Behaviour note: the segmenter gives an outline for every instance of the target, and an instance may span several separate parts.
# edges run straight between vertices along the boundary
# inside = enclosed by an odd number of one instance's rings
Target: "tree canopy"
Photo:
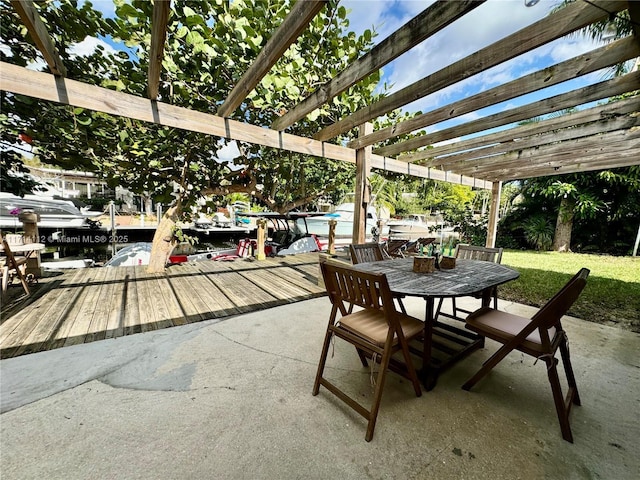
[[[344,163],[309,157],[248,144],[238,144],[236,158],[220,159],[216,156],[227,143],[222,139],[193,132],[170,128],[2,93],[2,115],[3,141],[11,145],[22,131],[33,139],[33,147],[42,162],[67,168],[81,168],[99,172],[112,185],[119,185],[167,204],[179,197],[183,209],[194,204],[201,196],[242,192],[251,193],[259,203],[276,210],[285,211],[311,202],[323,194],[338,199],[351,184],[353,167]],[[290,2],[283,0],[232,1],[172,1],[160,87],[160,101],[213,114],[289,11]],[[79,6],[74,0],[36,4],[73,79],[145,97],[153,3],[146,1],[115,0],[115,18],[105,18],[87,2]],[[372,46],[373,31],[367,30],[361,37],[348,30],[347,10],[331,1],[312,22],[306,32],[287,51],[233,115],[237,119],[268,126],[283,110],[291,107]],[[363,106],[372,98],[380,75],[375,73],[293,127],[292,133],[309,135],[327,123]],[[22,65],[38,64],[38,53],[8,2],[3,1],[2,18],[3,37],[10,50],[2,50],[2,60]],[[75,54],[74,46],[87,37],[109,38],[126,49],[114,52],[100,45],[88,55]]]

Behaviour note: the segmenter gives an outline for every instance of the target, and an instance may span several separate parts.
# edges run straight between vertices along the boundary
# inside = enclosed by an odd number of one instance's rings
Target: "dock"
[[[310,253],[291,256],[267,258],[263,261],[241,259],[219,262],[209,261],[195,262],[167,267],[164,274],[148,274],[145,266],[127,267],[107,267],[76,269],[41,281],[33,287],[31,296],[10,301],[3,297],[2,314],[0,322],[0,355],[1,359],[84,343],[241,314],[325,295],[325,289],[318,286],[318,253]]]

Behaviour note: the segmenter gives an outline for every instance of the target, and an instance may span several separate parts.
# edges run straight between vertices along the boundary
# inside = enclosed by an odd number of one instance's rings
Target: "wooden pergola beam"
[[[631,166],[638,165],[638,158],[640,158],[640,148],[628,148],[621,152],[599,152],[592,155],[586,155],[576,159],[571,162],[564,161],[560,162],[555,162],[551,161],[547,164],[526,166],[519,169],[515,168],[494,171],[490,175],[496,181],[501,181],[518,180],[543,176],[550,176],[591,171],[606,170]]]
[[[167,126],[216,136],[299,153],[316,157],[355,163],[355,150],[337,145],[285,133],[184,108],[68,79],[61,78],[44,72],[38,72],[0,61],[0,90],[62,104],[75,106],[114,115]],[[438,179],[483,188],[490,188],[490,183],[471,177],[451,174],[375,155],[371,156],[371,167],[383,170],[413,175],[418,177]]]
[[[66,69],[58,52],[48,32],[46,27],[42,21],[32,0],[11,0],[11,4],[22,20],[37,47],[42,54],[49,68],[53,74],[64,77],[67,73]]]
[[[318,89],[288,112],[274,121],[272,128],[278,130],[283,130],[318,108],[356,83],[382,67],[483,3],[487,0],[476,1],[464,0],[455,2],[440,0],[430,6],[384,40],[377,45],[369,52],[352,63],[348,67]]]
[[[640,148],[640,129],[628,129],[600,134],[550,145],[523,149],[470,162],[464,167],[460,166],[455,170],[460,173],[492,176],[490,174],[496,170],[511,168],[521,168],[523,164],[530,165],[539,165],[547,163],[554,166],[562,165],[562,162],[568,158],[578,161],[583,157],[599,154],[608,154],[616,152],[624,156],[627,149]]]
[[[510,124],[579,105],[603,99],[635,90],[640,83],[640,70],[628,74],[551,97],[502,112],[484,117],[465,123],[390,146],[378,149],[374,152],[381,155],[390,155],[390,151],[394,152],[412,150],[424,146]],[[428,149],[413,155],[411,159],[430,158],[432,155]]]
[[[221,117],[227,117],[232,114],[280,58],[289,47],[307,27],[309,23],[320,11],[328,0],[298,0],[293,6],[289,13],[250,66],[229,94],[216,114]]]
[[[444,121],[493,105],[564,82],[625,61],[640,55],[640,44],[632,35],[586,53],[469,97],[377,131],[365,137],[355,139],[346,145],[352,148],[358,148],[376,143]],[[393,155],[400,152],[387,151],[386,155]]]
[[[411,162],[473,149],[492,146],[501,142],[507,142],[527,137],[600,120],[607,118],[617,117],[640,111],[640,96],[636,96],[603,105],[600,105],[569,114],[503,130],[493,133],[436,147],[413,154],[401,155],[398,160]],[[426,166],[435,166],[439,160],[435,159],[420,163]]]
[[[151,44],[149,57],[148,76],[148,95],[151,100],[156,100],[159,92],[159,84],[166,38],[167,26],[170,10],[171,0],[154,0],[152,23]]]
[[[365,107],[318,132],[313,138],[320,140],[327,140],[352,129],[356,126],[401,107],[405,105],[460,81],[527,52],[586,26],[598,20],[609,17],[607,12],[617,12],[627,7],[627,1],[595,0],[589,3],[580,2],[573,3],[535,23],[459,61],[452,64],[393,94]]]
[[[436,166],[456,171],[476,161],[481,161],[486,158],[493,158],[495,155],[567,141],[620,130],[626,130],[636,126],[640,126],[640,115],[635,114],[616,118],[604,119],[587,124],[539,135],[535,135],[524,138],[513,140],[467,152],[436,158],[429,162],[429,166]]]

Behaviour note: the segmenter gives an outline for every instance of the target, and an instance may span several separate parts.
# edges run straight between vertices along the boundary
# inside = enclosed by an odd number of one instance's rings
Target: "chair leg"
[[[493,291],[494,307],[492,307],[496,310],[498,310],[498,302],[497,287],[495,287]]]
[[[407,369],[408,373],[410,377],[417,397],[420,397],[422,393],[419,380],[413,363],[409,351],[408,343],[404,337],[400,342],[403,355]]]
[[[312,393],[315,397],[319,392],[320,382],[322,378],[327,356],[330,343],[333,332],[328,328],[326,333],[321,355],[316,376]]]
[[[440,297],[439,301],[435,314],[433,318],[436,320],[440,314],[441,308],[443,303],[444,297]]]
[[[503,346],[486,361],[478,372],[465,383],[462,387],[462,389],[469,391],[475,384],[488,374],[491,369],[492,369],[514,349]]]
[[[376,378],[376,386],[375,386],[373,402],[369,414],[369,419],[365,439],[368,443],[372,439],[376,423],[378,413],[381,401],[382,393],[391,356],[390,348],[384,352],[379,368],[379,372]]]
[[[367,358],[364,352],[364,351],[357,347],[355,347],[362,364],[364,368],[368,367],[368,363]]]
[[[406,315],[407,314],[406,309],[403,303],[401,298],[399,297],[397,297],[397,301],[399,306],[402,313]]]
[[[557,370],[557,359],[553,358],[545,359],[547,366],[548,376],[560,425],[563,439],[573,444],[573,439],[569,421],[569,411],[562,394],[561,386]]]
[[[567,380],[569,392],[573,404],[580,406],[581,402],[579,395],[575,378],[570,359],[569,349],[565,340],[560,345],[560,350],[563,364]]]

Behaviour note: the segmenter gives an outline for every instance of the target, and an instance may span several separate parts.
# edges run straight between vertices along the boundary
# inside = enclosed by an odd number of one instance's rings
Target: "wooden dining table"
[[[385,273],[392,293],[399,297],[411,296],[423,298],[426,302],[423,341],[420,349],[412,348],[412,352],[422,357],[421,379],[427,390],[431,390],[435,386],[439,374],[459,360],[484,345],[484,338],[464,329],[461,322],[443,322],[434,317],[435,300],[444,297],[458,297],[481,294],[482,306],[489,306],[492,288],[519,278],[519,272],[506,266],[486,261],[458,259],[453,269],[438,269],[430,273],[417,273],[413,271],[414,257],[405,258],[356,264],[352,267],[357,270],[374,273]]]

